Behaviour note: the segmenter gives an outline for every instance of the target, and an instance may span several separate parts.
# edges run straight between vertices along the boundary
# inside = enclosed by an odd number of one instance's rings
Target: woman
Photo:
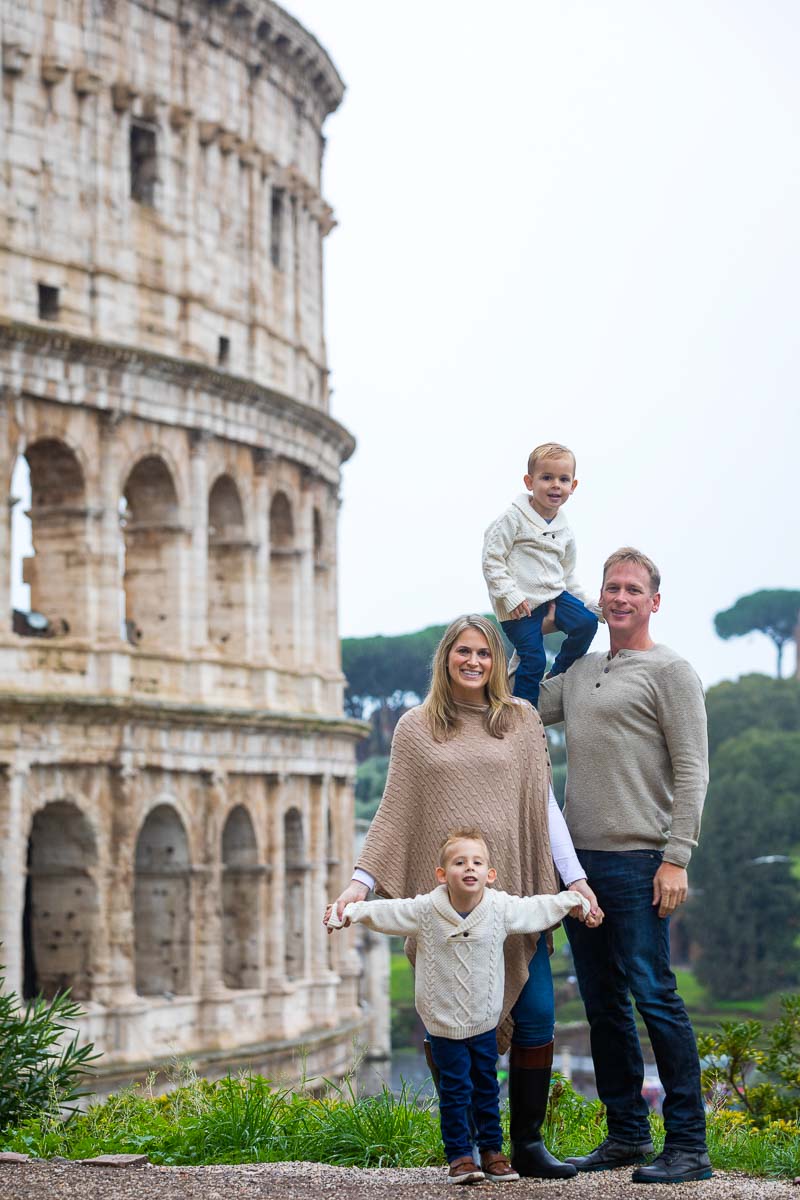
[[[340,919],[346,902],[364,899],[371,888],[388,897],[405,897],[428,891],[435,876],[438,848],[453,828],[470,824],[481,829],[489,843],[500,889],[519,895],[558,892],[556,868],[566,886],[583,894],[590,901],[589,926],[603,920],[552,793],[545,731],[533,707],[511,697],[502,642],[495,626],[481,615],[456,618],[446,631],[434,655],[431,688],[423,704],[403,715],[395,730],[385,793],[366,839],[351,882],[335,902]],[[497,1035],[501,1049],[511,1041],[509,1088],[511,1119],[512,1165],[522,1176],[563,1179],[575,1174],[575,1168],[552,1157],[544,1145],[541,1132],[546,1113],[553,1051],[554,1005],[547,939],[536,934],[508,938],[505,951],[506,981],[503,1015]]]

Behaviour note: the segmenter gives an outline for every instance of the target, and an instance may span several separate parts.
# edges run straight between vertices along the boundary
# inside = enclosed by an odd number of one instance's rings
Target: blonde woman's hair
[[[562,444],[552,442],[540,445],[533,449],[530,454],[528,460],[528,474],[532,475],[534,471],[537,461],[569,456],[572,460],[574,477],[576,469],[576,461],[574,452]]]
[[[468,629],[475,629],[486,638],[492,657],[492,666],[485,689],[487,708],[484,720],[487,733],[501,739],[521,713],[521,704],[513,698],[509,685],[505,651],[499,631],[493,622],[481,615],[467,614],[457,618],[448,626],[433,656],[430,689],[422,705],[434,739],[441,742],[450,739],[461,725],[461,717],[452,690],[448,669],[449,654],[461,635]]]
[[[661,582],[661,576],[658,568],[650,558],[638,550],[632,547],[622,547],[610,555],[604,563],[603,574],[603,584],[605,584],[607,573],[613,567],[623,563],[630,563],[643,569],[649,575],[651,592],[654,596],[659,590]]]

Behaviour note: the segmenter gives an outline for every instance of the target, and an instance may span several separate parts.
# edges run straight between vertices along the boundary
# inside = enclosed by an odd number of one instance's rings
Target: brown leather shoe
[[[481,1164],[486,1180],[493,1182],[511,1182],[520,1180],[520,1176],[513,1168],[508,1158],[501,1151],[481,1151]]]
[[[453,1184],[469,1184],[483,1181],[485,1177],[483,1172],[469,1155],[454,1159],[450,1164],[446,1182]]]

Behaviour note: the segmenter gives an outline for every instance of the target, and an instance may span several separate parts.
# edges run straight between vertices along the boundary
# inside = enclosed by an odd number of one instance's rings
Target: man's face
[[[660,607],[660,593],[652,593],[649,573],[643,567],[631,562],[622,562],[610,567],[604,580],[599,600],[601,610],[611,632],[623,633],[627,636],[648,631],[650,617]]]

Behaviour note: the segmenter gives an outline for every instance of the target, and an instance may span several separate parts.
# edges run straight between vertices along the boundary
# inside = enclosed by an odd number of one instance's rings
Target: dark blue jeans
[[[529,976],[511,1012],[514,1021],[513,1044],[522,1047],[537,1047],[553,1042],[555,1019],[553,985],[549,952],[546,939],[543,934],[538,941],[536,950],[529,964]]]
[[[473,1155],[473,1138],[481,1150],[499,1150],[503,1147],[499,1111],[499,1092],[496,1068],[498,1054],[495,1029],[461,1040],[429,1035],[433,1060],[439,1072],[439,1103],[441,1132],[448,1163],[459,1157]]]
[[[501,622],[502,628],[518,654],[520,662],[514,677],[514,695],[525,699],[535,706],[538,702],[540,684],[545,671],[546,659],[543,641],[542,623],[548,611],[549,602],[534,609],[530,616]],[[552,674],[557,675],[566,671],[575,660],[586,653],[596,633],[598,622],[597,617],[579,600],[565,590],[556,599],[555,621],[558,629],[567,634],[553,665]]]
[[[705,1149],[705,1118],[700,1083],[700,1069],[695,1036],[670,966],[669,918],[659,918],[652,902],[652,881],[663,857],[658,850],[616,852],[576,849],[606,917],[600,929],[590,929],[568,917],[565,922],[581,994],[589,1023],[598,1094],[607,1110],[609,1136],[621,1141],[636,1142],[649,1140],[648,1107],[641,1094],[644,1074],[643,1061],[630,998],[631,994],[648,1031],[665,1094],[663,1109],[667,1145],[693,1150]]]

